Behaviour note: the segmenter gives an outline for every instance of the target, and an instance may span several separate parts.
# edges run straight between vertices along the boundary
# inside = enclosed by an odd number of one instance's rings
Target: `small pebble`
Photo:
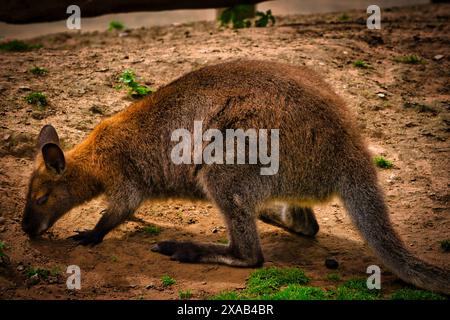
[[[433,59],[437,61],[442,59],[444,56],[445,55],[436,55],[436,57],[435,55]]]
[[[337,269],[339,265],[339,264],[336,259],[331,258],[329,258],[325,260],[325,266],[329,269]]]
[[[153,283],[151,283],[147,285],[144,287],[148,290],[149,289],[155,288],[155,284]]]

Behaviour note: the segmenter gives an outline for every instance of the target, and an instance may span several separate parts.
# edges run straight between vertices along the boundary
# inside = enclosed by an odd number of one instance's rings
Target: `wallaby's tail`
[[[371,168],[366,168],[364,174],[356,176],[356,170],[352,173],[353,177],[345,177],[342,181],[340,188],[340,194],[344,202],[345,206],[357,228],[381,261],[393,272],[403,280],[416,286],[421,288],[446,294],[450,294],[450,271],[439,268],[419,259],[410,253],[405,247],[393,228],[390,222],[382,191],[378,187],[375,170]]]

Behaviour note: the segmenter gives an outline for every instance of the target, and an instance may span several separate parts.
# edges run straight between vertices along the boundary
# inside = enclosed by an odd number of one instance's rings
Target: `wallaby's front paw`
[[[170,256],[172,260],[183,262],[196,262],[200,260],[201,255],[198,247],[194,243],[190,242],[165,241],[162,241],[153,246],[151,250],[162,254]]]
[[[72,236],[68,238],[78,242],[79,245],[85,245],[83,246],[89,245],[93,246],[102,242],[103,238],[99,233],[93,230],[86,230],[84,231],[74,231],[78,233],[77,234],[73,236]]]

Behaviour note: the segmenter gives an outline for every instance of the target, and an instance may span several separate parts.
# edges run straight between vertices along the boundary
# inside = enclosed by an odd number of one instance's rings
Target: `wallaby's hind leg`
[[[215,202],[223,214],[226,222],[229,235],[229,245],[212,244],[188,242],[166,241],[160,242],[152,248],[152,251],[158,252],[166,255],[170,255],[173,260],[184,262],[211,262],[243,267],[253,267],[262,265],[264,259],[260,245],[259,238],[257,231],[255,217],[255,208],[257,201],[255,194],[248,187],[248,185],[239,187],[236,182],[240,180],[230,178],[227,180],[235,183],[233,186],[228,186],[223,183],[217,183],[218,179],[210,175],[206,180],[208,196]]]
[[[319,226],[312,209],[308,207],[302,207],[291,204],[274,202],[262,208],[258,213],[261,220],[267,223],[275,225],[286,229],[292,232],[308,236],[315,236],[319,230]]]

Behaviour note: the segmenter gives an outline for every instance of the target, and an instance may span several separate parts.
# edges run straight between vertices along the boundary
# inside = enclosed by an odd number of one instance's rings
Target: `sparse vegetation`
[[[445,300],[445,297],[442,296],[438,294],[429,291],[414,289],[405,288],[397,290],[389,297],[393,300]]]
[[[353,62],[353,65],[358,68],[366,69],[370,67],[368,63],[363,60],[357,60]]]
[[[109,24],[108,32],[109,31],[117,30],[119,31],[124,29],[125,28],[124,24],[118,21],[111,21]]]
[[[407,64],[420,64],[424,63],[424,59],[417,55],[412,54],[414,55],[409,55],[396,57],[395,56],[394,61]]]
[[[382,156],[376,156],[374,159],[374,163],[377,167],[385,169],[389,169],[393,167],[393,162],[389,160],[388,160]]]
[[[4,51],[15,52],[22,52],[40,48],[43,46],[39,44],[30,44],[20,40],[12,40],[6,42],[0,43],[0,50]]]
[[[40,92],[30,92],[25,98],[26,102],[29,104],[34,105],[40,108],[41,109],[45,108],[48,104],[47,99],[44,93]]]
[[[171,277],[167,275],[165,275],[161,277],[161,282],[164,287],[168,287],[171,286],[176,283],[176,280]]]
[[[50,275],[55,277],[61,274],[61,268],[58,266],[53,267],[50,271]]]
[[[440,243],[440,245],[441,249],[445,252],[450,252],[450,239],[445,239],[447,240],[442,240]]]
[[[182,300],[187,300],[191,298],[192,296],[192,294],[190,290],[186,290],[184,291],[180,290],[179,293],[179,298]]]
[[[144,85],[139,84],[136,80],[136,76],[132,70],[125,70],[119,79],[119,81],[126,85],[129,89],[128,94],[133,97],[142,97],[147,95],[155,91],[153,88],[150,88]]]
[[[40,278],[41,279],[47,279],[48,277],[51,273],[49,270],[42,268],[35,268],[31,267],[27,269],[25,275],[29,278],[36,276]]]
[[[143,229],[144,232],[149,235],[157,235],[161,233],[161,228],[159,226],[153,225],[148,225],[150,226],[145,226]]]
[[[233,28],[237,29],[242,28],[247,28],[251,26],[251,21],[246,18],[253,14],[253,5],[240,4],[226,9],[220,15],[219,19],[221,26],[226,27],[231,23]]]
[[[345,13],[344,13],[338,17],[339,21],[348,21],[350,19],[349,15],[348,15]]]
[[[36,66],[32,68],[31,67],[30,71],[32,74],[40,76],[46,75],[48,72],[49,71],[45,68]]]
[[[240,4],[224,10],[221,14],[219,18],[220,23],[223,28],[231,24],[234,29],[247,28],[251,27],[252,23],[251,17],[252,17],[254,13],[252,5]],[[267,27],[270,22],[273,26],[275,23],[275,18],[273,15],[271,10],[267,10],[266,12],[261,12],[259,11],[255,14],[257,18],[254,22],[254,27]]]
[[[259,17],[255,22],[255,27],[267,27],[270,21],[273,26],[275,23],[275,18],[272,14],[272,12],[271,10],[267,10],[264,14],[264,12],[256,12],[256,16]]]

